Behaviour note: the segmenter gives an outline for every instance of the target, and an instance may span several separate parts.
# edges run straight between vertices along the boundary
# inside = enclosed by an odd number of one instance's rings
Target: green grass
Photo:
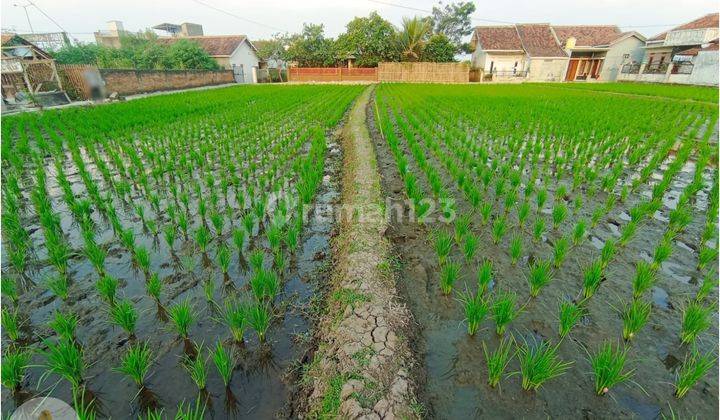
[[[114,305],[117,289],[119,284],[118,280],[111,276],[105,275],[98,280],[96,284],[96,288],[102,299],[108,303]]]
[[[196,317],[193,309],[188,299],[183,301],[170,307],[169,312],[169,316],[177,333],[181,338],[186,339],[189,337],[189,330]]]
[[[600,347],[597,352],[590,356],[590,361],[593,371],[595,379],[595,390],[598,395],[605,395],[611,388],[620,383],[628,380],[633,376],[634,370],[625,371],[628,349],[626,348],[621,348],[619,344],[614,347],[611,343],[605,342]]]
[[[680,335],[682,343],[685,344],[693,343],[701,333],[708,329],[712,324],[712,314],[716,311],[711,307],[707,307],[695,301],[691,301],[686,306],[683,312],[682,326]]]
[[[442,265],[440,275],[440,289],[444,295],[448,295],[451,293],[455,283],[458,279],[461,267],[460,264],[452,261],[447,261]]]
[[[236,363],[236,359],[233,349],[229,351],[223,347],[222,343],[218,341],[212,354],[212,358],[215,366],[226,387],[229,386]]]
[[[487,293],[493,278],[493,269],[492,260],[486,259],[478,266],[477,274],[478,294],[483,294]]]
[[[247,315],[247,322],[256,332],[261,343],[265,343],[266,334],[272,319],[268,305],[256,302],[248,308]]]
[[[201,398],[197,398],[194,406],[188,403],[187,406],[184,401],[179,406],[174,420],[204,420],[205,418],[206,405],[201,401]]]
[[[442,266],[444,264],[452,248],[453,240],[451,235],[443,231],[437,231],[435,234],[434,243],[435,251],[439,261]]]
[[[482,293],[478,293],[475,295],[469,292],[465,292],[461,294],[460,299],[463,305],[465,313],[465,321],[467,324],[467,330],[469,335],[472,336],[477,332],[482,322],[485,318],[489,311],[490,307],[489,301],[485,298],[484,298]]]
[[[207,377],[206,358],[203,357],[203,348],[202,344],[198,345],[196,344],[196,349],[197,357],[191,357],[187,355],[183,356],[182,364],[199,390],[202,391],[206,389],[207,385]]]
[[[73,388],[78,388],[83,382],[83,376],[86,369],[86,366],[83,360],[83,353],[81,349],[72,342],[65,340],[54,341],[46,340],[44,342],[47,349],[39,352],[45,359],[44,366],[46,370],[40,379],[44,379],[50,373],[55,374],[67,380],[71,384]]]
[[[49,277],[45,281],[46,287],[56,296],[65,301],[68,297],[70,283],[66,276],[62,275],[57,275]]]
[[[76,329],[79,319],[74,313],[70,312],[66,314],[59,311],[56,311],[53,319],[49,323],[50,328],[55,331],[59,338],[70,341],[74,340]]]
[[[699,303],[703,303],[709,296],[716,287],[718,287],[718,277],[717,273],[711,271],[705,275],[699,289],[696,294],[695,300]]]
[[[19,390],[25,377],[31,358],[31,353],[27,350],[10,347],[3,356],[1,361],[0,376],[0,381],[4,387],[12,391]]]
[[[522,377],[522,389],[528,390],[537,391],[544,383],[565,373],[573,363],[571,362],[565,362],[560,359],[557,354],[557,350],[558,346],[552,346],[548,341],[542,341],[533,345],[526,342],[519,346],[517,353],[520,366],[520,373]]]
[[[623,324],[623,329],[622,333],[623,339],[627,341],[632,340],[635,336],[648,322],[651,312],[651,303],[641,300],[633,300],[629,303],[624,303],[621,310],[621,317]]]
[[[514,341],[512,339],[507,339],[503,338],[494,352],[490,353],[484,341],[482,342],[483,353],[485,357],[488,373],[488,385],[494,389],[500,382],[505,374],[508,365],[516,353]]]
[[[126,299],[116,302],[116,305],[112,306],[110,310],[111,322],[118,326],[119,326],[131,336],[134,336],[135,329],[138,318],[138,315],[131,301]]]
[[[230,298],[225,301],[225,307],[223,313],[223,320],[230,331],[233,338],[236,343],[242,343],[244,340],[244,333],[247,323],[248,305],[236,298]]]
[[[2,330],[10,340],[14,341],[18,341],[20,337],[20,323],[19,316],[17,310],[11,310],[3,307],[0,314],[0,325],[2,326]]]
[[[635,276],[633,280],[633,295],[634,299],[638,299],[642,297],[644,293],[652,288],[657,279],[657,274],[651,264],[641,260],[637,262]]]
[[[583,275],[583,295],[586,300],[593,296],[599,287],[603,277],[603,264],[600,259],[596,259],[585,268]]]
[[[522,238],[520,235],[513,235],[510,241],[509,249],[509,253],[511,258],[511,264],[514,265],[517,263],[522,254],[523,249]]]
[[[159,277],[158,273],[152,273],[149,279],[146,284],[146,288],[148,295],[158,302],[160,301],[160,297],[163,287],[162,282]]]
[[[645,83],[617,82],[612,83],[588,84],[573,83],[573,84],[552,85],[552,87],[560,87],[566,89],[589,90],[601,92],[620,93],[625,94],[658,97],[672,99],[687,99],[717,104],[718,100],[718,94],[717,89],[710,87]]]
[[[527,279],[530,289],[530,296],[533,298],[537,297],[542,289],[543,288],[552,281],[552,271],[550,261],[536,260],[531,266]]]
[[[147,343],[130,345],[130,347],[122,358],[119,366],[113,370],[117,372],[125,374],[129,377],[140,387],[144,386],[146,378],[152,363],[152,352]]]
[[[492,305],[492,312],[496,327],[496,332],[499,336],[504,334],[508,325],[519,315],[520,310],[516,308],[516,304],[517,296],[514,292],[506,291],[497,294]]]
[[[572,329],[585,314],[585,310],[579,305],[568,301],[564,301],[559,306],[559,335],[562,339],[569,334]]]

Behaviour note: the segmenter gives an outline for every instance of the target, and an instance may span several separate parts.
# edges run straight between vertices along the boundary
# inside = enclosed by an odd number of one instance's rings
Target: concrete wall
[[[624,81],[653,83],[667,83],[717,86],[719,81],[718,75],[720,71],[719,57],[717,51],[705,51],[700,53],[692,60],[693,66],[692,74],[671,74],[672,66],[669,66],[667,72],[663,74],[643,74],[644,64],[641,68],[639,74],[625,74],[619,73],[617,81]]]
[[[253,68],[257,69],[259,66],[259,60],[255,52],[246,40],[233,52],[228,61],[229,67],[225,68],[232,69],[233,65],[237,67],[242,67],[244,80],[238,80],[238,83],[256,83],[257,81],[254,75]]]
[[[100,73],[105,83],[105,89],[108,94],[115,92],[121,95],[126,95],[159,91],[181,89],[211,85],[230,83],[234,82],[232,71],[221,70],[217,71],[185,70],[137,70],[115,69],[100,69]]]
[[[600,74],[600,80],[609,82],[616,81],[621,71],[621,67],[626,63],[637,62],[642,62],[646,51],[643,48],[644,42],[633,36],[630,37],[611,46],[605,57]],[[629,57],[625,58],[626,53]]]
[[[512,72],[514,68],[519,72],[526,70],[526,58],[525,54],[493,54],[487,53],[484,66],[478,68],[482,68],[486,73],[489,73],[492,64],[493,71],[502,72]],[[518,66],[514,66],[516,62]]]
[[[671,46],[702,44],[707,43],[714,39],[718,38],[718,28],[708,28],[704,29],[697,29],[672,31],[667,34],[665,40],[664,45]]]
[[[527,80],[537,82],[558,81],[563,81],[567,70],[569,59],[563,58],[550,58],[546,59],[540,58],[531,58],[529,64]]]

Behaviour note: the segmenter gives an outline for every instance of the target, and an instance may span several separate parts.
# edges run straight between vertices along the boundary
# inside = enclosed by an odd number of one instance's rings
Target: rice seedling
[[[525,223],[526,222],[530,212],[530,205],[528,201],[524,201],[518,206],[517,215],[518,219],[518,223],[521,228],[524,227]]]
[[[69,293],[69,289],[70,283],[66,276],[62,275],[48,277],[45,281],[46,286],[54,295],[63,300],[67,300]]]
[[[492,231],[493,241],[497,246],[503,238],[505,234],[507,229],[506,220],[504,216],[501,216],[496,219],[493,224]]]
[[[536,203],[537,211],[539,212],[542,210],[547,199],[547,190],[545,189],[539,189],[536,194]]]
[[[641,260],[636,265],[636,272],[633,281],[633,299],[640,299],[644,293],[652,288],[656,281],[656,273],[651,264]]]
[[[72,342],[67,340],[60,340],[56,342],[48,340],[44,340],[47,350],[41,350],[40,353],[45,359],[44,366],[46,370],[41,377],[41,381],[50,374],[55,374],[63,378],[69,382],[74,389],[78,389],[82,384],[84,380],[83,376],[86,368],[83,358],[82,350]]]
[[[105,250],[98,245],[92,240],[86,240],[85,243],[84,253],[95,269],[100,276],[104,273],[104,264],[106,256]]]
[[[677,373],[675,383],[675,394],[676,398],[683,398],[692,387],[715,366],[717,359],[711,353],[701,354],[696,350],[692,350],[685,358],[680,368]]]
[[[242,253],[245,241],[245,231],[241,229],[237,228],[233,229],[232,234],[233,243],[238,252]]]
[[[201,420],[205,419],[205,413],[206,407],[204,403],[201,403],[201,399],[197,399],[195,403],[194,407],[188,403],[187,409],[183,401],[178,407],[177,413],[174,420]]]
[[[197,357],[191,357],[187,355],[183,356],[183,360],[182,364],[199,390],[204,391],[207,385],[207,377],[206,358],[203,357],[203,348],[202,344],[198,345],[195,345]]]
[[[146,285],[147,294],[151,297],[158,302],[160,301],[160,297],[162,290],[162,282],[159,277],[158,273],[152,273]]]
[[[698,336],[712,325],[712,315],[715,310],[711,307],[706,307],[696,301],[689,301],[683,311],[683,317],[680,337],[683,344],[689,344],[695,342]]]
[[[460,299],[464,307],[465,313],[465,321],[467,324],[468,334],[471,336],[475,335],[480,325],[489,311],[489,301],[483,297],[482,293],[478,293],[475,295],[471,295],[473,294],[467,291],[461,294]]]
[[[75,338],[75,332],[79,320],[76,314],[70,313],[65,314],[61,312],[56,311],[53,319],[49,323],[50,328],[55,331],[59,338],[66,340],[71,341]]]
[[[205,226],[201,226],[194,232],[194,238],[199,248],[202,253],[206,253],[207,247],[211,239],[210,234],[208,230]]]
[[[554,245],[553,252],[553,263],[556,268],[560,268],[565,260],[567,253],[569,249],[569,241],[567,237],[563,236],[556,241]]]
[[[254,295],[258,301],[272,301],[278,293],[280,286],[279,278],[275,272],[262,269],[256,272],[255,272],[250,280],[250,286]]]
[[[698,262],[697,269],[702,270],[710,263],[716,263],[717,259],[717,249],[710,247],[706,246],[702,246],[698,254]]]
[[[170,224],[167,224],[163,229],[163,235],[168,247],[172,253],[173,249],[173,248],[176,237],[176,231],[174,226]]]
[[[31,353],[26,350],[14,348],[11,347],[3,356],[0,363],[0,381],[4,387],[14,392],[18,391],[21,387],[24,379],[25,379],[27,370],[30,365]]]
[[[273,263],[276,271],[282,276],[287,265],[288,261],[285,255],[282,250],[278,250],[273,253]]]
[[[460,246],[462,242],[462,240],[466,235],[469,231],[470,228],[471,218],[470,214],[463,214],[456,218],[454,226],[455,237],[454,238],[456,243]]]
[[[256,332],[261,343],[265,343],[265,337],[271,321],[271,315],[268,306],[259,302],[256,302],[248,307],[246,315],[247,322]]]
[[[10,340],[16,342],[20,339],[20,323],[19,316],[17,310],[12,311],[4,307],[0,310],[0,324],[2,327],[2,329]]]
[[[122,231],[120,239],[125,248],[129,250],[134,250],[135,248],[135,238],[134,233],[131,229],[127,229]]]
[[[604,342],[600,347],[597,352],[590,356],[590,363],[592,367],[595,379],[595,388],[597,395],[603,395],[609,392],[611,388],[620,383],[627,381],[633,376],[634,370],[624,371],[627,358],[628,348],[621,348],[619,344],[614,347],[610,342]]]
[[[624,227],[621,232],[621,235],[618,242],[620,246],[626,246],[629,242],[634,236],[636,232],[638,224],[634,221],[629,221]]]
[[[259,249],[255,249],[249,256],[249,263],[254,272],[257,272],[263,269],[265,254],[263,250]]]
[[[485,260],[479,265],[477,273],[478,294],[481,295],[486,293],[489,289],[493,276],[493,270],[492,261],[488,260]]]
[[[491,218],[493,207],[491,202],[486,202],[480,206],[481,221],[483,225],[487,224]]]
[[[550,261],[537,260],[531,265],[529,275],[527,279],[530,289],[530,295],[533,299],[538,296],[542,288],[546,286],[552,279],[552,273]]]
[[[463,252],[465,259],[465,261],[469,263],[472,262],[477,251],[479,244],[480,238],[472,234],[466,234],[462,246]]]
[[[541,241],[543,236],[545,232],[545,221],[542,217],[538,217],[535,222],[533,228],[533,237],[534,241],[538,242]]]
[[[584,240],[586,233],[586,224],[585,220],[579,220],[575,225],[573,231],[573,244],[578,245]]]
[[[13,305],[17,305],[19,298],[19,294],[17,288],[16,280],[6,275],[0,278],[0,295],[5,298],[10,300]]]
[[[672,245],[670,241],[665,239],[660,242],[655,249],[653,259],[653,265],[655,269],[658,269],[662,264],[664,262],[669,258],[672,252]]]
[[[229,351],[224,348],[221,342],[217,342],[215,349],[212,354],[213,361],[216,368],[226,387],[229,386],[236,363],[235,353],[231,350]]]
[[[229,248],[223,244],[218,248],[217,255],[217,262],[220,267],[223,274],[227,274],[229,269],[230,261],[231,257]]]
[[[210,220],[212,225],[215,231],[215,236],[220,237],[222,234],[224,223],[224,218],[222,214],[215,212],[213,212],[210,216]]]
[[[583,275],[583,295],[585,299],[588,299],[594,295],[603,279],[603,265],[601,259],[595,259],[589,266],[585,268]]]
[[[522,238],[520,235],[513,235],[510,241],[509,248],[509,252],[511,259],[511,264],[514,265],[517,263],[522,254],[523,249]]]
[[[229,299],[225,301],[225,308],[223,312],[223,320],[228,327],[235,342],[241,344],[244,340],[244,333],[247,322],[247,316],[249,308],[247,304],[236,299]]]
[[[563,223],[567,215],[567,207],[562,203],[558,203],[553,207],[552,214],[553,228],[556,229]]]
[[[111,276],[105,275],[100,278],[96,283],[96,288],[102,299],[108,303],[114,305],[117,288],[119,283],[118,280]]]
[[[203,292],[205,296],[206,301],[211,304],[214,303],[214,297],[216,288],[213,280],[212,277],[208,277],[203,283],[202,288],[203,286]]]
[[[496,332],[499,336],[504,334],[508,325],[519,315],[520,310],[516,308],[517,295],[513,292],[507,291],[506,292],[500,293],[496,296],[492,305],[492,311],[496,326]]]
[[[169,316],[173,323],[175,329],[179,336],[184,339],[188,339],[190,326],[191,326],[195,319],[194,311],[188,299],[185,300],[170,307],[169,312]]]
[[[452,292],[453,287],[458,278],[460,270],[460,264],[452,261],[448,261],[441,267],[440,280],[440,287],[443,294],[448,295]]]
[[[562,375],[572,364],[572,362],[564,362],[558,357],[557,352],[558,345],[553,346],[547,341],[542,341],[532,346],[525,342],[518,347],[517,354],[520,365],[520,373],[522,377],[522,388],[526,390],[531,390],[536,391],[547,381]]]
[[[144,416],[144,420],[164,420],[165,416],[164,415],[164,409],[160,408],[161,409],[153,408],[149,408],[145,411]],[[179,408],[178,411],[178,415],[180,415],[180,410],[183,408]]]
[[[435,250],[439,261],[442,266],[444,264],[452,248],[452,239],[451,235],[442,231],[438,231],[435,233],[434,244]]]
[[[253,214],[251,213],[247,213],[242,219],[243,226],[248,235],[251,236],[253,232],[255,223],[255,218]]]
[[[135,261],[137,265],[145,274],[149,273],[150,267],[150,258],[149,251],[145,247],[141,246],[137,246],[134,251]]]
[[[123,299],[111,307],[110,314],[112,323],[120,327],[128,333],[132,338],[134,335],[135,329],[138,317],[138,315],[131,301],[126,299]]]
[[[569,301],[565,301],[559,304],[559,335],[561,339],[567,336],[572,329],[585,314],[585,310],[578,304]]]
[[[299,241],[300,237],[301,229],[295,226],[289,227],[285,236],[285,240],[287,248],[291,251],[293,251],[297,248]]]
[[[138,387],[143,387],[152,363],[152,352],[147,343],[132,344],[128,350],[122,358],[118,367],[113,370],[115,371],[124,374],[133,380]]]
[[[515,344],[512,337],[509,339],[502,338],[494,352],[490,353],[487,348],[485,342],[482,343],[483,351],[486,361],[488,373],[488,385],[494,389],[499,384],[503,377],[509,363],[515,355],[517,351],[513,351]]]
[[[627,341],[631,340],[646,324],[649,319],[651,312],[651,303],[640,300],[633,300],[629,303],[623,304],[621,312],[621,318],[623,322],[623,338]]]
[[[612,259],[614,255],[615,251],[615,243],[613,239],[609,238],[605,242],[601,250],[601,254],[600,259],[602,263],[603,267],[606,267]]]
[[[79,388],[73,388],[72,393],[73,401],[73,405],[75,409],[75,413],[78,419],[79,420],[95,420],[97,417],[97,413],[94,405],[95,401],[93,398],[91,401],[86,401],[86,389],[84,386]]]
[[[717,274],[713,272],[710,272],[705,275],[696,295],[695,301],[699,303],[702,303],[718,285],[718,278]]]

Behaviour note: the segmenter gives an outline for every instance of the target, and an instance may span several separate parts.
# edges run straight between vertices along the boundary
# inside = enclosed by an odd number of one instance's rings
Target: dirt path
[[[314,359],[304,377],[312,383],[307,416],[313,418],[364,418],[369,419],[418,418],[420,409],[416,403],[414,386],[410,377],[415,365],[407,336],[411,316],[405,305],[398,301],[390,257],[390,245],[382,235],[388,225],[382,215],[384,206],[375,154],[366,123],[366,109],[373,87],[369,87],[358,98],[351,111],[343,132],[344,170],[342,193],[343,213],[340,220],[340,231],[334,243],[336,257],[326,312],[319,328],[319,346]]]

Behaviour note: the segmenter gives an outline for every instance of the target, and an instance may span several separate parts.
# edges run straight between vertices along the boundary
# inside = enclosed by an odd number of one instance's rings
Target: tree
[[[430,38],[424,48],[422,54],[422,60],[432,62],[455,62],[454,57],[457,52],[456,48],[446,35],[442,34],[433,34]]]
[[[334,66],[337,61],[337,56],[333,39],[324,37],[324,25],[308,24],[304,24],[302,33],[291,36],[291,42],[287,51],[287,55],[289,59],[297,62],[300,67],[325,67]]]
[[[403,27],[398,37],[400,50],[403,58],[409,61],[417,61],[421,58],[423,49],[432,29],[432,25],[430,19],[415,17],[411,19],[407,18],[403,18]]]
[[[217,70],[220,66],[197,42],[189,40],[179,40],[171,44],[167,51],[167,58],[169,65],[176,69],[188,69]]]
[[[351,55],[355,57],[355,64],[360,67],[375,67],[380,61],[398,61],[399,55],[396,41],[397,33],[396,28],[388,21],[384,19],[376,12],[372,12],[368,17],[357,17],[346,25],[346,32],[340,35],[336,42],[336,48],[341,58]]]
[[[66,45],[61,48],[52,54],[58,64],[97,64],[98,56],[100,53],[101,47],[95,44],[80,44],[76,45]]]
[[[283,34],[275,33],[271,39],[254,42],[254,44],[258,49],[257,53],[259,58],[266,61],[271,60],[277,60],[288,61],[288,55],[286,50],[292,42],[290,34]]]
[[[468,2],[451,3],[443,6],[441,1],[438,7],[433,7],[432,12],[432,17],[434,32],[445,34],[457,49],[467,52],[469,51],[469,47],[468,43],[464,42],[465,37],[471,34],[473,29],[470,16],[474,13],[476,9],[474,3]]]

